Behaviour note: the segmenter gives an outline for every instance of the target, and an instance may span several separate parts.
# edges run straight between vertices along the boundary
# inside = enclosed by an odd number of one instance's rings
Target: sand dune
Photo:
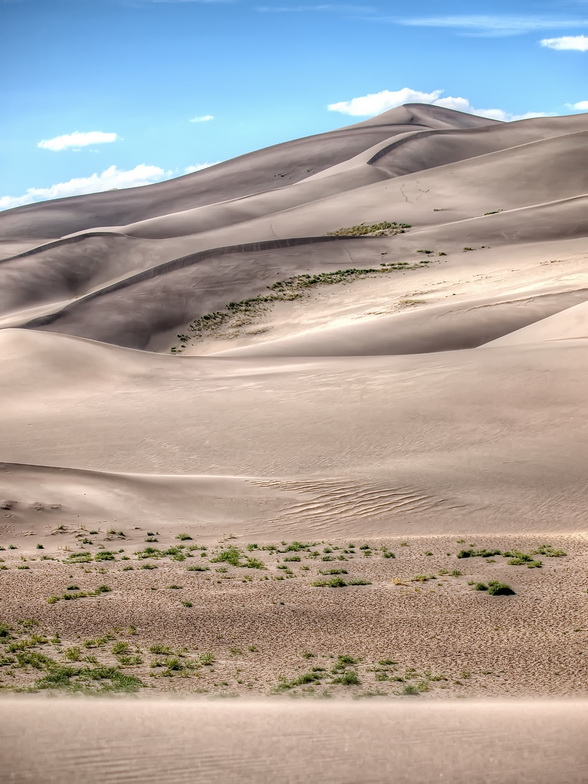
[[[156,780],[163,760],[174,759],[179,780],[269,781],[288,764],[287,782],[308,778],[304,755],[321,743],[324,780],[368,780],[431,781],[430,755],[452,747],[436,773],[452,780],[555,781],[565,758],[566,782],[586,779],[580,744],[585,707],[582,703],[446,704],[442,697],[586,696],[585,623],[588,308],[588,176],[584,162],[588,115],[499,123],[433,106],[408,105],[348,128],[271,147],[159,185],[30,205],[0,213],[0,419],[3,437],[0,455],[0,579],[4,596],[0,633],[0,688],[207,695],[381,697],[385,705],[231,704],[137,700],[113,703],[0,701],[11,774],[22,777],[19,759],[32,731],[37,743],[31,780]],[[375,755],[373,773],[357,769],[348,738],[363,738]],[[134,741],[116,745],[107,762],[101,752],[120,733],[118,722],[135,726]],[[237,740],[227,754],[214,738],[231,723]],[[400,698],[408,696],[436,707],[425,713]],[[266,727],[279,720],[281,733],[268,745]],[[271,768],[257,762],[261,738]]]

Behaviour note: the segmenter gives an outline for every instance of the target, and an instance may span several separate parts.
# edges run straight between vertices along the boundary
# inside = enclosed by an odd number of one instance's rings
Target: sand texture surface
[[[14,773],[9,781],[37,784],[100,784],[113,782],[252,783],[321,781],[342,784],[393,782],[400,784],[428,784],[434,781],[450,781],[459,784],[552,784],[559,781],[580,784],[588,779],[588,759],[584,742],[588,728],[588,712],[581,703],[561,702],[402,704],[249,703],[199,703],[162,700],[136,703],[78,700],[64,703],[32,701],[25,699],[0,702],[0,736],[5,750],[4,763]]]
[[[499,123],[433,106],[409,105],[338,131],[282,144],[161,184],[35,204],[0,213],[0,592],[0,713],[14,781],[307,781],[307,756],[323,781],[407,781],[587,781],[581,738],[586,732],[588,609],[588,420],[586,406],[588,383],[588,114]],[[72,703],[14,695],[15,691],[82,693]],[[137,699],[87,702],[87,693],[132,692]],[[373,750],[373,769],[359,767],[352,740]],[[18,765],[32,733],[36,752],[28,771]],[[176,778],[160,778],[161,765],[173,755]],[[133,726],[133,743],[117,744],[121,726]],[[210,703],[214,695],[241,697],[237,702]],[[333,697],[321,704],[287,698]],[[485,696],[507,701],[478,704]],[[440,761],[432,777],[430,755]]]

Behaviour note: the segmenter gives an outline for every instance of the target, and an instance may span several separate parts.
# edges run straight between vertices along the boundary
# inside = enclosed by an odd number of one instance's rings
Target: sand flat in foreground
[[[449,702],[421,705],[407,702],[392,704],[308,703],[219,702],[98,700],[10,699],[0,700],[0,739],[3,749],[3,771],[7,781],[46,784],[129,782],[183,784],[188,782],[261,784],[278,781],[297,784],[311,780],[341,784],[369,783],[426,784],[435,781],[495,784],[583,784],[588,778],[588,758],[585,741],[588,730],[588,705],[584,702]]]

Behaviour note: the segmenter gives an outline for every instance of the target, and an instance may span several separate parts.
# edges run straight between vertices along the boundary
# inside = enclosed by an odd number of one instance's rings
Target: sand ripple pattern
[[[464,508],[453,499],[437,497],[423,490],[407,486],[392,487],[385,482],[360,482],[343,479],[331,480],[278,480],[256,481],[257,486],[283,490],[289,493],[308,496],[308,498],[285,508],[271,523],[282,523],[293,522],[303,519],[312,528],[334,532],[349,532],[349,523],[354,521],[363,522],[376,518],[423,513],[439,507],[447,509]]]

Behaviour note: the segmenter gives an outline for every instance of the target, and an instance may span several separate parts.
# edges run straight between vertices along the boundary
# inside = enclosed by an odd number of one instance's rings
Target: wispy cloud
[[[317,4],[315,5],[274,6],[260,6],[256,8],[257,11],[265,13],[291,13],[314,12],[358,13],[374,13],[376,9],[372,6],[341,4]]]
[[[580,101],[576,103],[572,104],[567,104],[567,107],[570,109],[582,112],[588,112],[588,100],[584,101]]]
[[[209,122],[213,120],[214,120],[214,116],[210,115],[203,115],[201,116],[196,116],[190,119],[191,124],[192,123],[200,123]]]
[[[129,170],[120,170],[114,165],[109,167],[101,173],[94,173],[88,177],[72,179],[66,182],[58,183],[46,188],[29,188],[22,196],[0,196],[0,210],[16,207],[36,202],[116,189],[137,187],[146,185],[166,179],[173,176],[174,172],[155,166],[140,164]]]
[[[495,15],[448,15],[446,16],[403,18],[388,18],[387,20],[403,26],[441,28],[448,28],[462,31],[469,35],[484,36],[506,36],[519,35],[535,31],[563,29],[588,25],[588,19],[583,19],[563,17]]]
[[[560,51],[579,51],[584,52],[588,51],[588,37],[583,35],[579,35],[575,36],[564,36],[557,38],[544,39],[540,41],[541,46]]]
[[[547,116],[543,113],[512,114],[501,109],[478,109],[472,106],[468,99],[460,97],[442,97],[444,90],[435,90],[431,92],[423,92],[406,87],[396,91],[385,90],[378,93],[364,95],[350,100],[327,105],[328,110],[338,112],[355,117],[372,117],[407,103],[423,103],[447,108],[492,119],[503,121],[511,121],[536,117]]]
[[[38,142],[37,147],[53,151],[62,151],[67,149],[84,147],[97,144],[110,143],[117,141],[121,138],[115,133],[107,133],[98,131],[84,132],[76,132],[59,136]]]

